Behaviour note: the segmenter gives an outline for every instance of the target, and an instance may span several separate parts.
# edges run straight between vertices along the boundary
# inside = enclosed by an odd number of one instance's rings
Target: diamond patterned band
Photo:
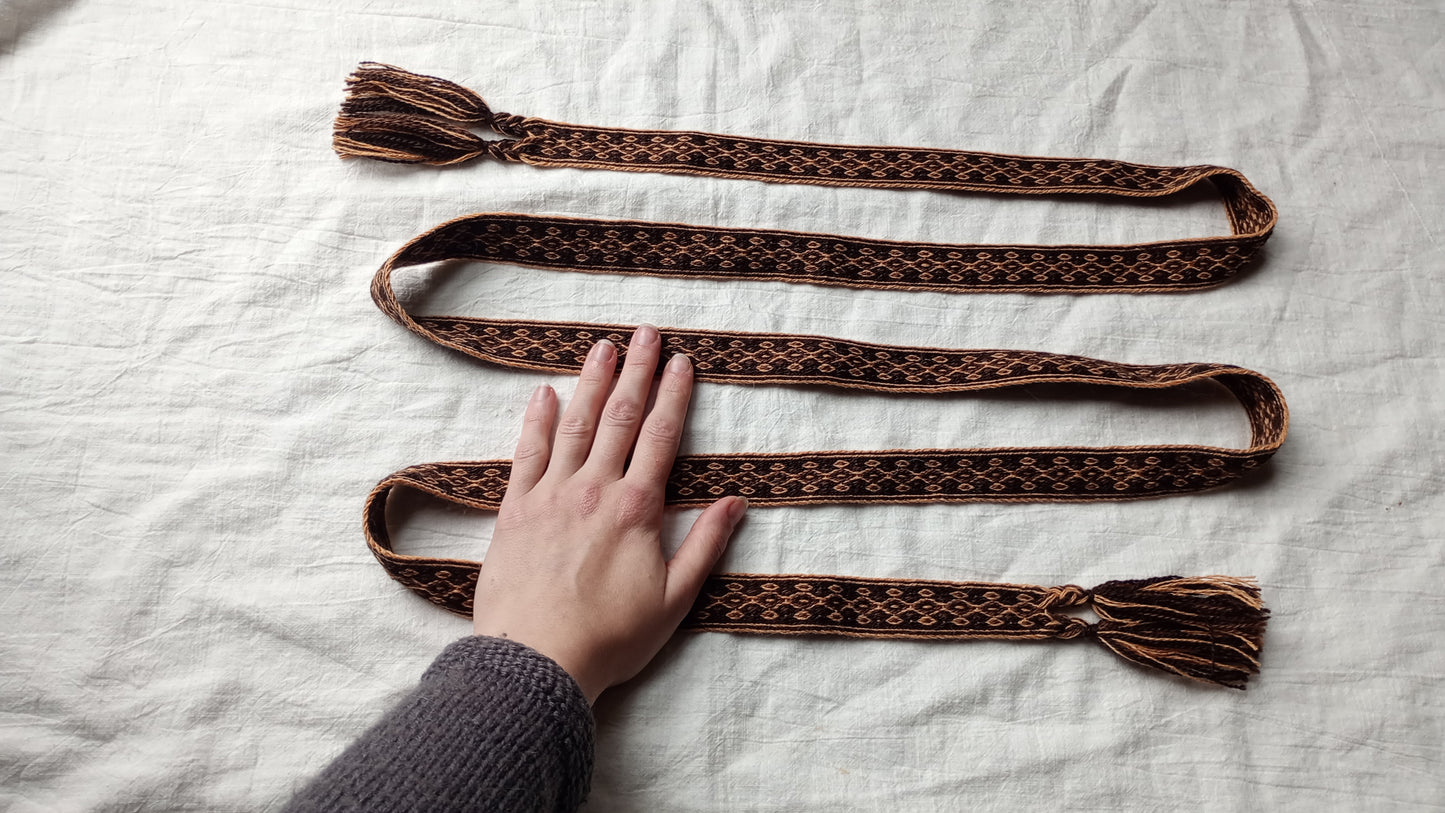
[[[419,336],[493,364],[544,371],[576,371],[598,339],[610,339],[624,356],[631,326],[411,315],[393,291],[392,276],[402,268],[460,259],[590,273],[794,282],[862,288],[956,292],[1139,292],[1196,289],[1224,283],[1257,253],[1276,223],[1276,208],[1237,171],[1214,166],[1164,167],[1094,159],[1033,158],[951,150],[838,146],[696,133],[589,127],[495,113],[473,92],[447,81],[367,62],[352,76],[333,139],[339,155],[408,163],[451,164],[482,157],[546,166],[677,173],[817,185],[1031,194],[1161,197],[1209,180],[1221,194],[1233,231],[1228,236],[1111,246],[954,245],[875,240],[824,234],[491,213],[460,217],[418,236],[389,258],[373,278],[371,295],[383,312]],[[1250,445],[1235,449],[1192,445],[855,451],[684,456],[677,459],[667,486],[669,504],[696,507],[733,494],[762,507],[830,503],[1121,500],[1195,492],[1228,484],[1268,460],[1285,440],[1289,415],[1283,396],[1269,379],[1247,368],[1207,363],[1136,365],[1037,352],[889,346],[826,337],[663,328],[664,357],[687,353],[699,381],[823,386],[897,393],[951,393],[1051,383],[1162,390],[1208,381],[1223,386],[1241,403],[1251,426]],[[1136,664],[1237,688],[1254,672],[1266,615],[1253,582],[1225,577],[1147,579],[1082,588],[822,576],[719,574],[711,577],[683,626],[699,630],[918,638],[1091,638]],[[400,485],[470,508],[496,510],[507,487],[509,461],[426,463],[392,473],[373,490],[365,506],[367,543],[390,575],[431,602],[470,615],[480,563],[399,554],[393,550],[386,522],[387,496]],[[1091,626],[1062,610],[1090,603],[1102,621]],[[480,139],[471,126],[490,128],[504,139]]]

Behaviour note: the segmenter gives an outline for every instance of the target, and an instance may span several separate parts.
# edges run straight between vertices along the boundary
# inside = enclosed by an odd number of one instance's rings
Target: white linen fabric
[[[381,259],[416,233],[456,216],[484,210],[645,219],[955,242],[1123,242],[1225,233],[1224,211],[1207,191],[1167,205],[837,189],[483,163],[444,170],[336,160],[328,142],[345,75],[366,58],[457,80],[503,111],[587,124],[697,130],[842,143],[910,145],[1237,167],[1280,205],[1281,222],[1259,265],[1222,289],[1185,295],[945,295],[583,275],[468,264],[403,277],[422,311],[821,334],[896,344],[1035,349],[1141,363],[1206,361],[1242,364],[1277,380],[1293,408],[1292,436],[1262,476],[1211,494],[1118,504],[829,507],[753,510],[724,559],[723,569],[1063,584],[1176,574],[1258,575],[1273,613],[1262,673],[1244,694],[1148,674],[1086,644],[936,643],[680,635],[636,683],[606,693],[596,709],[600,747],[589,810],[1218,810],[1435,810],[1445,805],[1445,540],[1442,319],[1445,296],[1445,17],[1439,3],[1009,2],[682,3],[220,2],[0,1],[0,614],[0,807],[14,811],[251,810],[276,808],[416,680],[433,656],[469,627],[391,583],[363,547],[360,502],[375,480],[412,462],[509,456],[526,394],[543,381],[570,393],[570,379],[491,368],[412,337],[373,308],[366,286]],[[890,397],[794,388],[701,385],[684,445],[691,452],[1156,442],[1245,443],[1244,417],[1227,397],[1106,397],[1048,388],[988,396]],[[409,500],[396,513],[402,550],[481,558],[490,519]]]

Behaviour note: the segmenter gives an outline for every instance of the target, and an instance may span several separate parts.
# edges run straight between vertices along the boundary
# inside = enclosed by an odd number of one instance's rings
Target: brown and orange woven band
[[[1137,199],[1166,197],[1208,180],[1219,190],[1231,225],[1232,235],[1126,245],[1023,246],[938,246],[815,235],[817,246],[786,233],[682,227],[689,241],[703,239],[709,277],[787,279],[827,284],[831,276],[855,268],[871,286],[956,291],[972,290],[1144,292],[1210,287],[1227,281],[1263,246],[1277,222],[1277,208],[1236,170],[1214,166],[1167,167],[1099,159],[1029,157],[954,150],[832,145],[687,132],[592,127],[492,112],[480,96],[452,82],[366,62],[348,80],[348,95],[335,122],[333,145],[340,156],[445,166],[485,157],[540,166],[671,173],[813,185],[1031,195],[1097,195]],[[623,251],[590,253],[582,264],[597,272],[627,267],[626,236],[607,243]],[[664,254],[678,247],[677,239],[658,240],[666,229],[639,223],[644,253]],[[470,127],[486,128],[502,138],[485,139],[472,133]],[[570,244],[592,248],[593,239]]]
[[[606,337],[625,355],[630,326],[412,315],[396,297],[391,280],[399,269],[446,260],[465,259],[592,273],[783,281],[867,288],[948,291],[1158,291],[1207,287],[1225,281],[1256,253],[1275,225],[1274,206],[1236,171],[1217,167],[1158,167],[1099,160],[1037,158],[889,147],[842,147],[695,133],[594,128],[492,113],[477,95],[452,83],[368,62],[353,75],[334,136],[338,154],[412,163],[449,164],[485,156],[540,165],[669,172],[825,185],[1039,194],[1169,195],[1207,178],[1222,192],[1234,235],[1124,246],[979,246],[896,242],[804,233],[491,213],[458,218],[418,236],[386,261],[372,281],[372,297],[389,317],[428,340],[498,365],[546,371],[577,371],[591,346]],[[727,495],[743,495],[758,507],[832,503],[1121,500],[1193,492],[1225,485],[1268,460],[1286,438],[1288,411],[1278,387],[1255,371],[1219,364],[1134,365],[1037,352],[889,346],[813,336],[663,329],[664,356],[689,354],[699,381],[827,386],[897,393],[948,393],[1052,383],[1160,390],[1212,380],[1242,404],[1252,429],[1249,447],[1233,449],[1194,445],[815,452],[681,456],[666,486],[670,505],[700,506]],[[1255,672],[1266,615],[1252,582],[1224,577],[1111,582],[1093,589],[816,576],[721,574],[712,576],[684,626],[699,630],[918,638],[1092,638],[1131,661],[1191,678],[1237,687]],[[393,551],[385,516],[388,493],[400,485],[481,510],[498,509],[511,468],[506,460],[413,465],[384,479],[366,500],[367,543],[390,575],[437,605],[469,615],[480,563],[404,555]],[[1090,603],[1101,620],[1091,626],[1062,610]],[[469,132],[470,125],[490,128],[508,139],[485,140]]]

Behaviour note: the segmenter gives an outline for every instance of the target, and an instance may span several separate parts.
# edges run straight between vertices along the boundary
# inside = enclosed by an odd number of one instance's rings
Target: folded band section
[[[982,245],[951,259],[957,265],[998,265],[997,280],[981,280],[981,289],[1012,287],[1017,290],[1163,290],[1213,286],[1227,280],[1264,245],[1278,220],[1277,208],[1237,170],[1210,165],[1160,166],[1105,159],[1021,156],[949,149],[834,145],[686,131],[642,130],[578,125],[492,112],[480,96],[455,83],[375,63],[363,63],[348,80],[347,96],[335,123],[333,145],[338,155],[396,162],[448,165],[486,157],[538,166],[667,173],[812,185],[1029,195],[1095,195],[1132,199],[1167,197],[1208,181],[1218,190],[1231,226],[1231,235],[1124,246],[995,246],[997,256],[978,258]],[[483,138],[471,132],[472,127],[487,128],[504,138]]]
[[[725,573],[710,576],[681,626],[685,629],[716,632],[937,640],[1005,639],[1093,640],[1126,660],[1159,671],[1232,688],[1241,688],[1257,672],[1267,616],[1257,587],[1251,580],[1220,576],[1193,578],[1170,577],[1108,582],[1089,591],[1072,585],[1049,587],[1014,584],[791,574],[770,575]],[[411,486],[458,505],[492,508],[501,493],[482,499],[457,491],[454,480],[428,479],[415,466],[380,483],[367,500],[365,528],[369,546],[390,575],[423,598],[456,614],[470,617],[482,562],[411,556],[394,552],[386,521],[386,498],[396,486]],[[1066,611],[1090,606],[1101,619],[1092,625]],[[500,478],[505,470],[499,466],[484,474]]]

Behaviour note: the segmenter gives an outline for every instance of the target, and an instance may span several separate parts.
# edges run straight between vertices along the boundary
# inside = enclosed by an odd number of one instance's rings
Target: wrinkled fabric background
[[[609,692],[598,706],[598,762],[589,810],[1152,810],[1439,810],[1445,797],[1445,567],[1442,410],[1445,18],[1439,3],[1009,2],[670,3],[215,2],[5,0],[0,18],[0,807],[13,811],[272,810],[412,684],[433,656],[469,627],[392,584],[363,548],[359,507],[373,482],[408,463],[508,456],[526,395],[545,380],[570,393],[571,380],[490,368],[412,337],[372,307],[366,285],[381,260],[410,237],[453,216],[487,210],[663,220],[960,242],[1123,242],[1225,233],[1224,212],[1207,192],[1159,205],[829,189],[487,163],[444,170],[337,161],[328,133],[347,72],[367,58],[461,81],[505,111],[581,123],[1238,167],[1279,204],[1282,219],[1260,265],[1222,289],[1186,295],[944,295],[579,275],[470,264],[444,276],[406,275],[421,311],[811,333],[899,344],[1036,349],[1142,363],[1213,361],[1246,365],[1276,379],[1292,404],[1292,435],[1265,475],[1213,494],[1125,504],[842,507],[752,511],[722,563],[726,569],[1084,584],[1169,573],[1258,575],[1273,612],[1263,673],[1245,694],[1150,675],[1088,645],[955,644],[680,636],[636,684]],[[717,452],[1082,443],[1246,443],[1243,416],[1227,397],[1103,396],[1040,388],[1021,393],[933,398],[700,385],[684,450]],[[491,520],[411,500],[396,512],[402,550],[480,558]]]

